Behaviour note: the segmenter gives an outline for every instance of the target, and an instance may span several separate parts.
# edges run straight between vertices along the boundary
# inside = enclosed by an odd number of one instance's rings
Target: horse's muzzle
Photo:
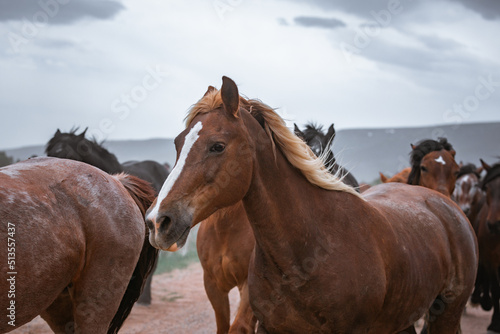
[[[146,219],[146,223],[150,231],[150,235],[149,239],[152,246],[159,249],[170,251],[175,251],[183,247],[185,244],[191,228],[191,215],[185,213],[180,215],[175,212],[170,212],[162,211],[157,214],[157,216],[151,219]]]

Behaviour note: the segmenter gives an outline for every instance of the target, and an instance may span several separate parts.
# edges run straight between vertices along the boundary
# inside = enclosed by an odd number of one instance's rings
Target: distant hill
[[[379,178],[378,171],[382,172],[389,176],[404,168],[409,166],[410,143],[414,144],[423,139],[445,137],[450,141],[457,152],[456,161],[479,163],[479,158],[492,162],[499,160],[500,152],[500,123],[481,123],[479,124],[447,125],[428,127],[406,128],[364,129],[339,130],[334,141],[333,150],[339,163],[348,168],[359,181],[370,183]],[[176,155],[172,139],[152,139],[148,140],[136,140],[108,141],[104,145],[108,150],[116,155],[120,162],[131,160],[155,160],[162,163],[167,162],[173,166]],[[2,149],[10,156],[22,160],[34,155],[44,156],[44,145],[11,149]]]

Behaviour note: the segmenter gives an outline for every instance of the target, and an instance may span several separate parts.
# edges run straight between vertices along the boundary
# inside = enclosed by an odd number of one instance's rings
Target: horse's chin
[[[188,226],[180,235],[178,239],[172,243],[171,241],[167,242],[161,238],[161,236],[156,235],[154,239],[154,243],[150,241],[153,247],[166,251],[173,252],[175,252],[179,250],[186,244],[190,231],[190,226]]]

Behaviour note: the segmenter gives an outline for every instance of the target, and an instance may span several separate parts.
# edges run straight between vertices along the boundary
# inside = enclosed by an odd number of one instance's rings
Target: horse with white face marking
[[[224,76],[221,90],[205,96],[193,106],[187,118],[187,128],[175,139],[179,158],[195,127],[202,126],[183,163],[182,169],[165,196],[154,203],[147,216],[153,242],[162,249],[177,248],[183,245],[190,228],[219,210],[242,201],[255,237],[255,252],[249,267],[248,285],[251,306],[259,322],[259,333],[415,333],[414,323],[432,304],[429,334],[456,334],[460,327],[460,319],[473,287],[477,265],[477,248],[475,236],[466,217],[457,205],[445,196],[425,188],[393,183],[373,187],[362,196],[330,173],[304,142],[294,135],[275,111],[261,102],[240,97],[235,82]]]
[[[446,138],[440,138],[439,141],[431,140],[424,140],[415,145],[412,144],[411,161],[412,168],[407,183],[414,185],[420,185],[437,191],[450,198],[455,188],[456,179],[459,172],[459,167],[454,158],[456,152]]]
[[[483,168],[478,168],[473,164],[468,164],[461,166],[458,174],[455,189],[452,197],[468,217],[473,226],[480,207],[477,205],[480,201],[483,194],[479,184],[480,182],[480,174]]]

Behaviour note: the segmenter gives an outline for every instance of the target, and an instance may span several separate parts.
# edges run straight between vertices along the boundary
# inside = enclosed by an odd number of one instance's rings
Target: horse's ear
[[[388,178],[383,174],[384,173],[379,172],[381,181],[383,183],[387,183]]]
[[[416,146],[412,144],[410,144],[410,145],[413,151],[414,150],[416,149]]]
[[[462,168],[463,166],[463,161],[460,161],[459,165],[458,163],[459,168]]]
[[[489,171],[491,168],[491,166],[489,165],[481,159],[480,160],[480,161],[482,165],[483,168],[487,171]]]
[[[301,139],[301,140],[305,141],[305,136],[304,134],[294,122],[294,131],[295,135]]]
[[[222,77],[223,83],[221,89],[221,95],[224,107],[230,113],[235,116],[237,115],[239,108],[239,94],[237,86],[233,80],[225,76]]]
[[[216,88],[212,86],[208,86],[208,88],[204,95],[203,95],[204,97],[215,90],[216,90]]]
[[[335,133],[334,124],[332,123],[329,128],[327,133],[325,137],[325,144],[324,142],[325,147],[329,144],[331,145],[335,136]]]
[[[88,128],[89,127],[85,128],[85,130],[79,135],[78,136],[82,138],[85,138],[85,135],[88,129]]]
[[[58,136],[62,134],[61,133],[59,129],[58,128],[54,136]]]

